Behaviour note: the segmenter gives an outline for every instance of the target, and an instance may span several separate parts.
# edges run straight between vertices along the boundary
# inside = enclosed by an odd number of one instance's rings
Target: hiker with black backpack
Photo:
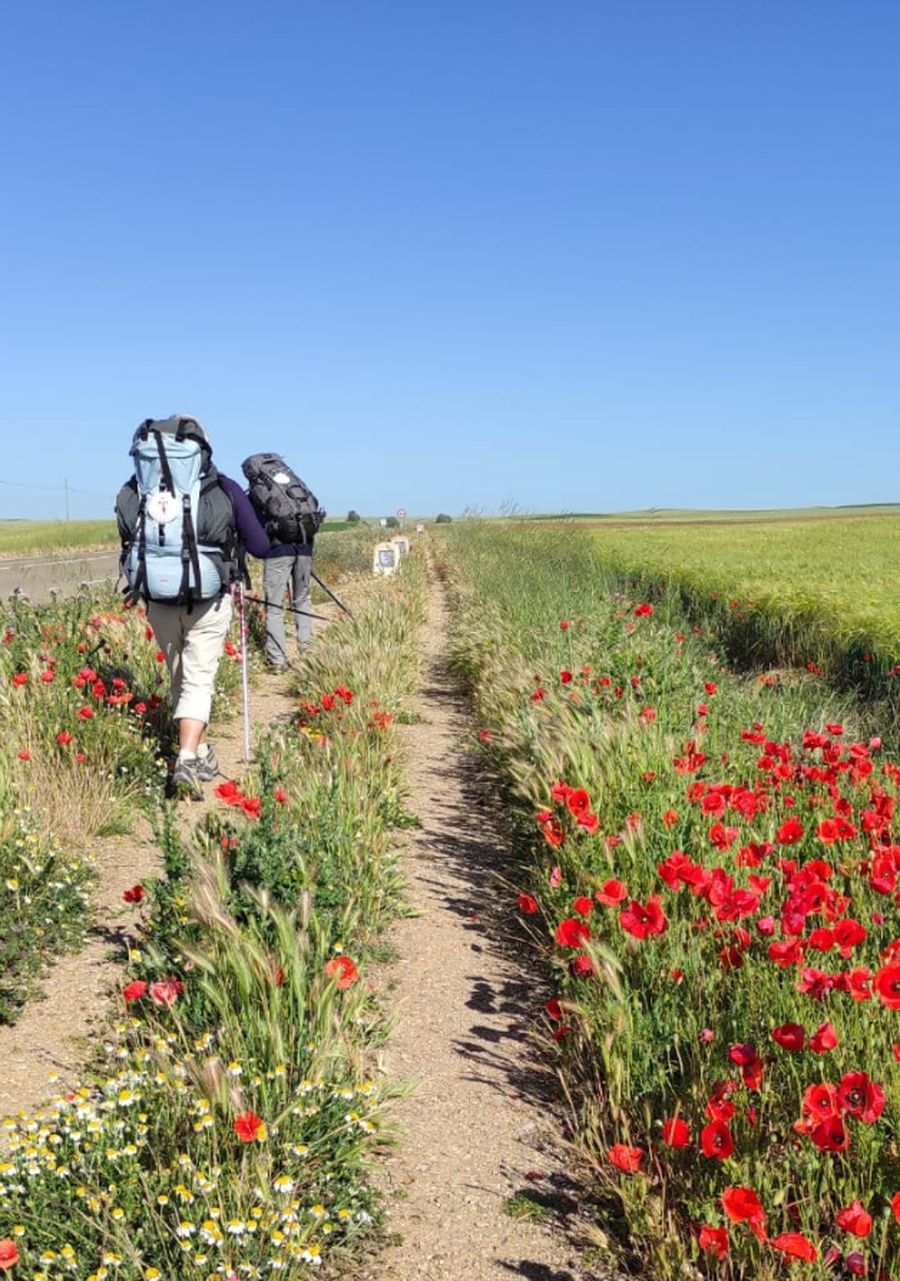
[[[297,641],[301,654],[309,647],[313,638],[310,598],[313,547],[315,536],[326,514],[309,488],[291,469],[280,455],[272,453],[250,455],[242,464],[242,470],[248,482],[250,501],[272,544],[264,563],[264,592],[266,607],[266,655],[270,667],[278,671],[286,671],[289,665],[284,617],[284,598],[286,590],[290,598],[289,610],[294,613]]]
[[[176,415],[164,420],[147,419],[136,429],[131,450],[135,473],[119,492],[115,508],[122,545],[121,569],[128,583],[127,600],[146,602],[148,619],[170,674],[173,716],[178,728],[178,751],[172,776],[173,789],[202,800],[204,782],[214,779],[219,771],[214,748],[206,741],[215,677],[232,616],[231,587],[238,582],[244,552],[262,558],[272,549],[268,537],[240,485],[216,470],[207,433],[195,417]]]

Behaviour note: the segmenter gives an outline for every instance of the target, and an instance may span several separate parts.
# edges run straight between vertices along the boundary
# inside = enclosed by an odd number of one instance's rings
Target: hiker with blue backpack
[[[263,559],[271,552],[271,541],[240,485],[217,471],[206,431],[194,417],[177,415],[164,420],[145,420],[134,434],[131,451],[135,472],[118,494],[116,512],[122,547],[121,568],[128,584],[128,600],[146,602],[148,619],[170,674],[174,720],[178,728],[178,751],[172,776],[173,789],[199,800],[203,795],[203,783],[215,779],[219,768],[214,749],[206,739],[216,673],[232,617],[232,587],[239,582],[244,552]]]
[[[289,666],[284,616],[286,609],[294,615],[297,642],[301,656],[308,649],[313,639],[310,588],[314,539],[326,514],[309,488],[277,453],[260,453],[248,457],[241,466],[248,483],[249,499],[272,544],[264,563],[264,593],[266,609],[266,655],[270,668],[283,673]],[[286,592],[291,603],[283,604]]]

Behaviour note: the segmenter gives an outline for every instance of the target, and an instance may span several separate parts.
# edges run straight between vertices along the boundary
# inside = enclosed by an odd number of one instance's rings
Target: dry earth
[[[124,955],[132,941],[140,910],[123,903],[123,891],[159,871],[159,853],[147,820],[138,818],[131,834],[93,841],[88,853],[99,874],[93,905],[93,918],[86,945],[80,951],[59,958],[40,985],[43,998],[28,1001],[15,1024],[4,1030],[0,1042],[0,1117],[38,1108],[50,1094],[77,1084],[91,1052],[90,1045],[111,1018],[111,997],[122,981]],[[251,719],[255,726],[267,728],[292,709],[288,677],[260,672],[251,691]],[[222,774],[230,779],[244,772],[242,718],[233,716],[214,737]],[[180,802],[178,809],[181,832],[186,838],[211,805],[212,784],[203,803]]]
[[[407,898],[416,915],[400,922],[391,935],[399,953],[389,997],[397,1020],[385,1057],[389,1079],[418,1084],[395,1112],[404,1132],[400,1146],[383,1171],[392,1228],[401,1239],[363,1273],[367,1281],[505,1281],[516,1275],[532,1281],[584,1281],[595,1276],[578,1263],[579,1195],[554,1144],[553,1079],[536,1068],[528,1033],[542,995],[514,959],[516,940],[509,935],[510,886],[501,884],[510,857],[468,747],[473,732],[464,703],[446,669],[445,642],[450,623],[445,602],[435,587],[423,639],[426,669],[417,709],[422,720],[405,731],[414,809],[421,821],[406,857]],[[510,1217],[516,1208],[530,1217]]]

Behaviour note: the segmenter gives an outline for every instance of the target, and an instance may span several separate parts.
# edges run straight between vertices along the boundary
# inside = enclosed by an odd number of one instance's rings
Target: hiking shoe
[[[209,782],[216,778],[219,772],[219,763],[214,748],[211,744],[207,744],[208,748],[206,756],[198,756],[197,761],[197,774],[200,780],[204,782]]]
[[[198,758],[179,758],[176,762],[171,781],[173,791],[177,794],[187,794],[194,800],[198,801],[203,799],[202,777],[199,768],[201,763]]]

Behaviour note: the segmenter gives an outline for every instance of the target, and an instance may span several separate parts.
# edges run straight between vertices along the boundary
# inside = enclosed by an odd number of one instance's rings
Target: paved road
[[[118,570],[118,551],[85,551],[78,553],[67,552],[51,554],[38,554],[16,558],[0,558],[0,598],[7,596],[18,588],[33,601],[45,601],[54,589],[62,594],[76,593],[83,582],[92,585],[115,580]]]

